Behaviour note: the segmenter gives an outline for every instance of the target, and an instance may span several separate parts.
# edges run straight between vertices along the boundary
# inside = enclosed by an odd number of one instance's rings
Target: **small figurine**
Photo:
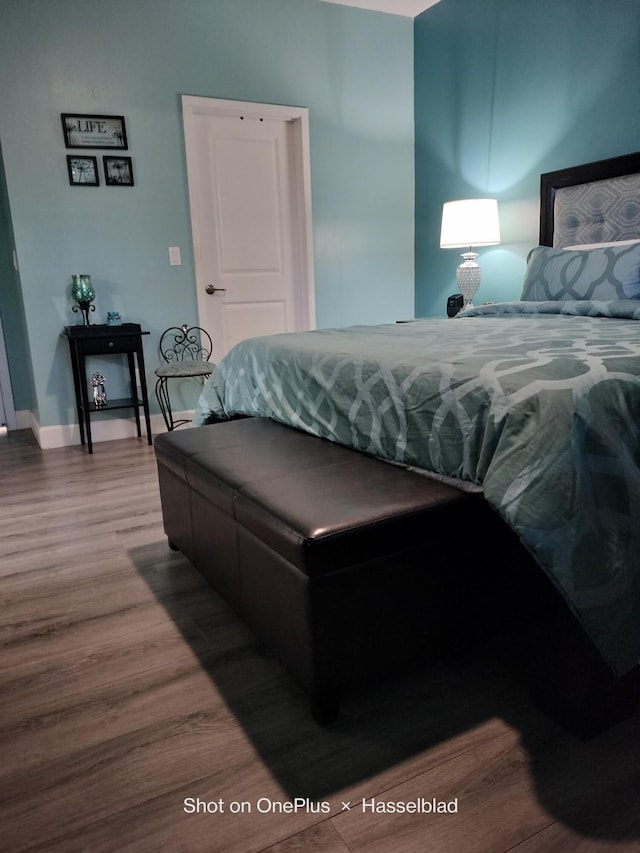
[[[91,384],[93,387],[93,400],[96,408],[100,408],[106,405],[107,401],[107,397],[105,389],[105,379],[103,375],[99,373],[93,373],[91,380]]]

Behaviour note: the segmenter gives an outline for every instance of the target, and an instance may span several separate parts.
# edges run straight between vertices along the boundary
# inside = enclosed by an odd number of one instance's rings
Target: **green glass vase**
[[[95,311],[95,307],[92,303],[95,298],[95,292],[91,283],[91,276],[88,274],[73,274],[72,281],[71,296],[76,304],[72,306],[72,310],[77,313],[79,310],[82,314],[84,325],[89,325],[89,311]]]

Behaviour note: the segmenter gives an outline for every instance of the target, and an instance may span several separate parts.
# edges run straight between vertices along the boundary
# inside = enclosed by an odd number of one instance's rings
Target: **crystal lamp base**
[[[472,300],[476,293],[480,285],[481,277],[481,270],[475,259],[477,258],[477,254],[470,251],[461,255],[463,262],[457,269],[456,276],[458,288],[464,299],[463,310],[474,306]]]

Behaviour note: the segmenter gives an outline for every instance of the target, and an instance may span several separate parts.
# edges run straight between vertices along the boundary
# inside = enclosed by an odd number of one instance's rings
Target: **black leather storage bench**
[[[164,525],[170,544],[184,554],[309,693],[315,718],[325,723],[336,716],[340,694],[346,689],[394,669],[450,641],[466,620],[461,606],[442,619],[443,588],[456,589],[458,566],[468,565],[460,530],[476,515],[468,509],[479,500],[472,495],[422,475],[261,418],[249,418],[159,435],[155,440]]]

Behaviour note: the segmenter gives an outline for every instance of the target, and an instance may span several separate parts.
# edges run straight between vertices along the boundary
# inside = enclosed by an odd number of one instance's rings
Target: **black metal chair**
[[[175,326],[165,330],[160,339],[159,350],[163,363],[154,371],[157,378],[155,393],[168,431],[172,431],[177,427],[190,421],[187,419],[174,420],[171,405],[168,387],[168,379],[202,378],[203,383],[212,372],[214,365],[209,362],[212,352],[212,338],[202,327],[183,325],[179,327]]]

